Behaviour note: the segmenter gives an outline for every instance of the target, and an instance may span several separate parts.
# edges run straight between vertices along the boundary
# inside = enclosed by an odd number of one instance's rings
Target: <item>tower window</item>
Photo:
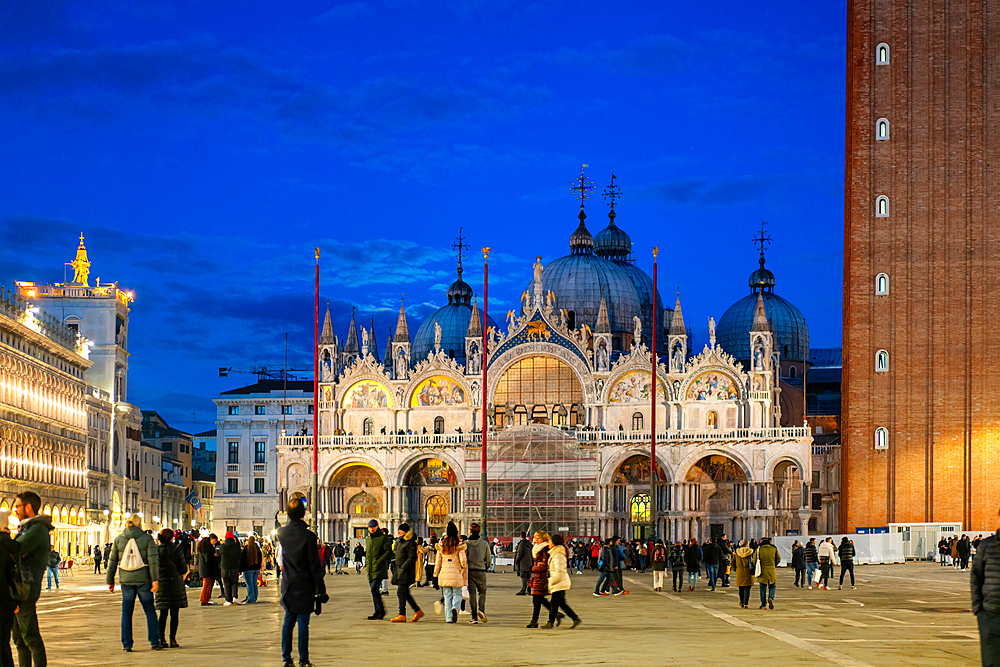
[[[883,450],[888,448],[888,431],[885,427],[880,427],[875,430],[875,436],[874,447],[878,450]]]
[[[883,349],[884,350],[879,350],[876,354],[876,372],[884,373],[888,371],[888,362],[889,356],[887,351]]]
[[[889,136],[889,121],[885,118],[880,118],[876,124],[876,140],[888,140]]]
[[[876,48],[876,65],[884,65],[889,64],[889,46],[885,43],[880,43]]]
[[[888,275],[885,273],[879,273],[876,277],[875,283],[876,291],[876,295],[888,295]]]
[[[877,196],[875,209],[876,213],[876,217],[888,217],[889,213],[889,201],[887,197],[883,195]]]

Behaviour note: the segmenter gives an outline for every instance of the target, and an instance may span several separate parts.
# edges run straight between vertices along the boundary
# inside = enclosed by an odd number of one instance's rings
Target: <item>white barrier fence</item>
[[[795,540],[806,544],[811,537],[816,537],[817,549],[820,541],[832,536],[835,550],[839,547],[842,537],[846,536],[853,542],[855,549],[854,564],[871,564],[904,563],[905,559],[902,535],[898,533],[882,533],[880,534],[852,534],[846,535],[834,534],[803,537],[787,536],[773,537],[773,543],[778,549],[782,560],[781,565],[788,567],[791,563],[791,548]]]

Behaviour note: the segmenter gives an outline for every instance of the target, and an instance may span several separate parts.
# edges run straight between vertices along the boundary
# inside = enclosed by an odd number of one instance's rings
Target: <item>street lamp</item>
[[[160,517],[155,515],[153,517],[153,522],[157,524],[161,523],[160,522]]]

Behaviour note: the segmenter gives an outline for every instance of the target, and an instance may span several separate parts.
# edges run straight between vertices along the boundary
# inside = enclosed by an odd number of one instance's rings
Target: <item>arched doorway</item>
[[[653,527],[652,504],[650,500],[650,459],[648,455],[638,454],[629,457],[618,466],[613,474],[608,492],[607,510],[612,513],[622,524],[627,524],[627,530],[621,531],[633,539],[644,539],[653,535]],[[668,476],[658,463],[657,468],[657,494],[659,499],[657,514],[668,509],[666,495],[660,485],[666,482]]]
[[[348,463],[341,467],[331,476],[328,488],[323,490],[328,496],[330,512],[335,518],[326,520],[326,540],[363,539],[367,536],[367,522],[372,518],[379,518],[383,512],[384,482],[378,472],[364,463]]]
[[[568,365],[557,358],[544,356],[535,356],[522,359],[512,364],[499,379],[494,394],[494,422],[499,427],[503,427],[505,416],[508,424],[523,425],[530,423],[551,424],[553,412],[558,406],[583,404],[583,390],[575,371]],[[567,410],[568,426],[576,426],[579,413]],[[560,421],[560,414],[557,409],[555,421]]]
[[[696,519],[697,534],[690,534],[702,541],[725,534],[730,539],[742,538],[746,532],[740,518],[747,506],[747,494],[749,490],[746,473],[738,462],[726,456],[716,454],[703,457],[692,466],[684,478],[688,485],[688,496],[686,505],[690,515]]]
[[[404,504],[403,511],[415,532],[423,537],[427,537],[432,531],[441,535],[450,517],[459,506],[457,474],[446,461],[435,458],[424,458],[412,464],[404,478]]]
[[[798,511],[802,503],[802,487],[799,467],[794,462],[786,460],[780,462],[776,465],[772,474],[773,488],[773,498],[771,499],[774,511],[774,521],[773,532],[778,535],[801,534],[801,523],[798,515]]]

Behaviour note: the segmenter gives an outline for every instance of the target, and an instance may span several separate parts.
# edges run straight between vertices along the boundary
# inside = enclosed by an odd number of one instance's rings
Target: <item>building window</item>
[[[887,429],[883,427],[878,427],[875,432],[875,440],[874,445],[876,450],[883,450],[888,448],[888,439],[889,435]]]
[[[796,378],[796,372],[797,374],[796,367],[792,365],[789,369],[788,373],[788,377],[792,379]]]
[[[239,464],[239,441],[234,441],[229,443],[228,448],[228,464]]]
[[[884,65],[889,64],[889,46],[885,43],[880,43],[876,48],[876,65]]]
[[[648,494],[636,494],[632,499],[630,505],[631,522],[636,523],[650,522],[650,506]]]
[[[435,434],[443,434],[445,426],[445,421],[443,417],[439,416],[434,419],[434,423],[433,428]]]
[[[888,352],[883,349],[876,352],[876,372],[888,372]]]
[[[285,416],[286,415],[291,415],[292,413],[292,406],[288,405],[287,405],[283,408]]]
[[[707,424],[708,428],[714,429],[718,428],[718,413],[714,411],[710,411],[707,416]]]
[[[309,415],[314,414],[314,406],[313,404],[309,404],[308,406],[308,410],[307,411]]]
[[[363,423],[363,435],[373,435],[373,418],[366,418]]]
[[[876,295],[888,295],[888,278],[887,274],[883,273],[879,273],[876,277],[875,284],[876,282]]]
[[[877,196],[875,209],[876,213],[876,217],[888,217],[889,213],[889,201],[887,197],[883,195]]]
[[[633,431],[639,431],[643,430],[644,426],[644,420],[642,412],[637,412],[632,415],[632,427],[631,427]]]
[[[231,494],[237,494],[239,491],[239,480],[236,478],[228,478],[227,481],[227,492]]]
[[[881,118],[877,121],[876,128],[876,140],[888,140],[889,136],[889,121],[885,118]]]
[[[239,413],[239,406],[235,405],[230,405],[228,408],[228,414],[232,416],[234,415],[238,415]]]
[[[255,408],[255,414],[258,415],[264,415],[265,413],[265,406],[263,405],[256,405]]]
[[[266,461],[266,441],[256,441],[255,444],[255,453],[254,464],[264,464]]]
[[[256,494],[263,494],[265,491],[265,479],[260,477],[254,479],[254,483],[253,492]]]

